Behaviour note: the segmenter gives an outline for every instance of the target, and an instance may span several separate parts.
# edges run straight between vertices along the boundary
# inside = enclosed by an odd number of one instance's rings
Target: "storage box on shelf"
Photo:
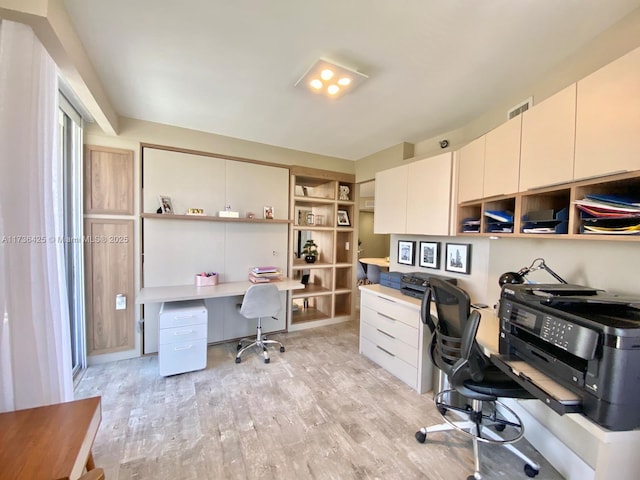
[[[294,193],[291,203],[291,214],[294,221],[291,239],[293,254],[290,261],[290,275],[296,279],[304,279],[307,283],[306,288],[292,295],[290,330],[346,321],[351,319],[355,310],[353,291],[355,287],[355,259],[354,255],[355,229],[355,180],[353,175],[294,166],[291,170],[291,189]],[[319,258],[313,263],[306,263],[301,253],[302,245],[311,238],[318,246]],[[346,216],[342,214],[338,222],[339,211],[345,212]]]

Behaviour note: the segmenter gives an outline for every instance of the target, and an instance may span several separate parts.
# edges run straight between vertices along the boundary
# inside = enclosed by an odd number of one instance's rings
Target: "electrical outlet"
[[[346,241],[348,242],[345,242],[345,250],[348,251],[350,250],[350,242]]]
[[[126,308],[126,296],[122,294],[117,294],[116,297],[116,307],[115,305],[116,310],[125,310]]]

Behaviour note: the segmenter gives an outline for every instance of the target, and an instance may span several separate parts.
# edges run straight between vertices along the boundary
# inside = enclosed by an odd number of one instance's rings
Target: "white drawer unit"
[[[164,376],[173,375],[206,368],[207,358],[207,322],[208,318],[207,311],[203,300],[192,300],[190,301],[166,302],[162,304],[159,317],[159,339],[158,354],[160,375]]]
[[[360,333],[360,353],[377,363],[395,376],[421,393],[431,390],[432,376],[432,367],[428,352],[429,332],[420,320],[420,300],[402,295],[399,291],[377,284],[361,286]]]

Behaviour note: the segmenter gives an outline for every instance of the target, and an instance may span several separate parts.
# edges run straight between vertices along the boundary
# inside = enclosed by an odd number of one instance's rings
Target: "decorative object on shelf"
[[[167,214],[172,214],[174,213],[171,199],[169,196],[164,195],[160,195],[159,198],[160,204],[160,208],[158,213]]]
[[[267,219],[274,219],[274,210],[273,206],[264,206],[264,218]]]
[[[349,221],[348,211],[346,210],[339,209],[337,212],[337,225],[340,226],[350,226],[350,219]]]
[[[440,242],[421,242],[420,243],[419,266],[428,268],[439,269],[440,259]]]
[[[398,240],[398,263],[406,265],[414,265],[415,253],[415,241],[410,241]]]
[[[467,244],[447,243],[446,246],[445,270],[448,271],[466,274],[470,274],[471,250],[471,245]]]
[[[349,201],[350,199],[349,194],[350,196],[350,187],[346,185],[340,185],[339,188],[339,200],[344,201]]]
[[[544,270],[557,280],[559,282],[563,284],[567,284],[567,282],[546,265],[544,258],[535,258],[529,267],[524,267],[517,272],[506,272],[501,275],[499,279],[499,285],[501,286],[507,284],[521,284],[525,283],[526,279],[525,277],[530,273],[537,270]]]
[[[324,216],[322,215],[315,215],[315,225],[318,226],[323,226],[324,224]]]
[[[255,218],[255,214],[252,212],[247,212],[246,214],[246,218],[250,219],[254,219]]]
[[[302,249],[302,253],[306,262],[309,263],[315,263],[316,259],[319,254],[317,248],[317,244],[311,239],[307,240]]]
[[[204,215],[205,213],[204,209],[200,208],[189,208],[186,213],[188,215]]]
[[[306,216],[306,224],[310,226],[313,226],[315,223],[315,216],[313,213],[309,212]]]

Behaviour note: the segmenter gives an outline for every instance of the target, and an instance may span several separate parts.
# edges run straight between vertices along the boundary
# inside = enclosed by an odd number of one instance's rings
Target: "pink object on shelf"
[[[201,274],[196,274],[195,278],[195,282],[196,286],[211,286],[218,285],[219,275],[216,273],[212,273],[206,274],[205,272]]]

